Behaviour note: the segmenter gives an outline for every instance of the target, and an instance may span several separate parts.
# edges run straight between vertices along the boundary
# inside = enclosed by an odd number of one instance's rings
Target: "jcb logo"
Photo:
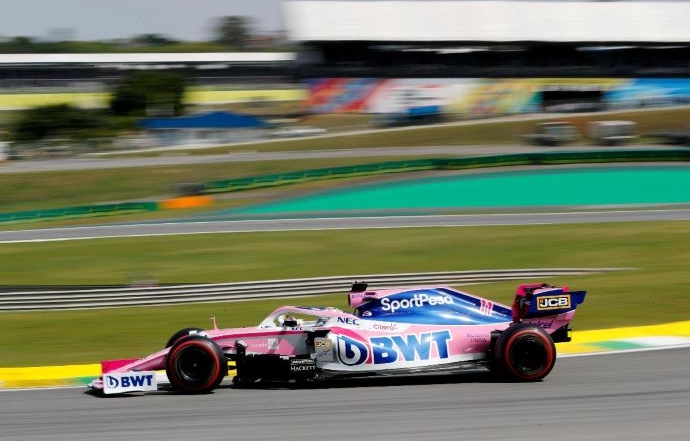
[[[538,310],[548,310],[555,309],[570,308],[571,305],[570,300],[570,296],[566,295],[559,296],[547,296],[538,298],[537,307]]]
[[[324,338],[316,338],[314,344],[315,348],[318,350],[329,350],[332,348],[332,344],[331,340]]]

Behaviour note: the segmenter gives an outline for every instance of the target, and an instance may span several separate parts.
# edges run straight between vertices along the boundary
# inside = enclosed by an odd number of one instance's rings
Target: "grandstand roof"
[[[349,41],[424,42],[553,42],[662,43],[690,43],[690,2],[649,2],[503,1],[376,1],[372,2],[324,1],[291,1],[284,4],[284,14],[289,38],[294,41],[308,42]]]
[[[281,52],[218,52],[214,53],[86,53],[82,54],[76,53],[52,53],[0,54],[0,65],[58,64],[86,64],[90,65],[121,64],[192,64],[215,63],[225,63],[229,64],[248,63],[290,62],[295,59],[295,53]]]

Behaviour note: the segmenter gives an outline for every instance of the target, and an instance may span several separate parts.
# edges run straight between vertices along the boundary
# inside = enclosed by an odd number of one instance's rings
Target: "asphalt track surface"
[[[443,155],[480,155],[505,154],[525,152],[545,152],[544,147],[522,146],[445,146],[419,148],[415,147],[392,147],[357,149],[332,149],[301,151],[267,152],[255,152],[250,145],[238,145],[236,151],[227,154],[193,155],[180,154],[173,151],[161,150],[162,156],[120,158],[98,157],[85,157],[39,160],[11,161],[0,166],[0,173],[13,173],[80,170],[85,169],[99,169],[181,165],[235,162],[246,162],[307,159],[396,156]],[[635,149],[629,146],[616,148]]]
[[[567,223],[619,222],[666,220],[690,220],[690,208],[670,208],[668,209],[636,209],[612,211],[597,211],[482,214],[355,217],[280,219],[188,222],[178,222],[74,227],[5,231],[0,231],[0,243],[29,242],[124,237],[242,232],[316,230],[368,228],[454,227],[465,226],[562,224]]]
[[[96,157],[58,158],[42,160],[10,161],[0,164],[0,174],[55,171],[66,171],[140,167],[219,163],[332,158],[343,158],[436,155],[465,155],[469,156],[482,155],[498,155],[520,153],[542,153],[550,151],[564,151],[563,147],[559,149],[526,145],[441,146],[417,147],[393,147],[350,149],[334,149],[275,152],[255,152],[249,143],[247,146],[236,145],[237,151],[225,154],[197,155],[180,154],[174,151],[161,151],[163,155],[152,157],[109,158]],[[653,148],[658,150],[673,149],[673,146],[651,145],[633,145],[609,147],[600,150],[636,150]],[[589,150],[596,150],[601,148],[593,146]]]
[[[559,358],[553,372],[540,383],[498,383],[484,373],[475,371],[456,375],[342,381],[303,389],[236,389],[229,386],[220,388],[210,395],[188,396],[166,391],[102,399],[77,388],[45,390],[10,390],[0,392],[0,436],[3,441],[26,440],[44,441],[122,440],[129,439],[178,441],[201,440],[415,440],[598,440],[687,440],[690,433],[690,377],[688,373],[690,348],[584,357]]]

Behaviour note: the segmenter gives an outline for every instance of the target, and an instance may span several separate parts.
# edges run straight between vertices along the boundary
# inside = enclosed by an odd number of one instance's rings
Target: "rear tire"
[[[219,385],[228,372],[226,357],[219,346],[213,341],[205,337],[196,335],[191,335],[181,338],[172,345],[166,359],[166,373],[170,382],[175,388],[184,393],[193,394],[209,393]]]
[[[532,382],[541,380],[549,374],[555,365],[556,355],[556,347],[549,334],[541,328],[533,325],[525,324],[518,324],[510,327],[500,334],[495,344],[495,361],[494,370],[506,379],[517,381]]]

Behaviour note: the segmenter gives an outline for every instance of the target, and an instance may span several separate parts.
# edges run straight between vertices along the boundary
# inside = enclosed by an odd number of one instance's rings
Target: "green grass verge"
[[[526,227],[493,227],[238,234],[4,245],[0,248],[0,276],[5,284],[125,283],[130,274],[153,273],[164,282],[217,282],[332,275],[524,267],[589,266],[630,266],[637,270],[601,275],[560,278],[551,282],[589,289],[590,294],[575,323],[579,329],[646,324],[688,319],[690,312],[685,276],[690,257],[685,247],[690,227],[687,222],[648,223]],[[0,350],[3,355],[0,366],[19,366],[60,363],[92,363],[104,358],[139,356],[157,349],[176,328],[207,325],[207,316],[215,314],[223,326],[250,325],[284,300],[271,301],[69,312],[0,313]],[[322,167],[372,162],[370,157],[349,159],[284,161],[29,174],[0,174],[0,183],[4,190],[0,205],[8,211],[135,199],[168,194],[176,182],[200,181]],[[510,143],[533,128],[533,122],[419,129],[325,140],[302,140],[252,146],[252,150],[266,151],[332,148],[497,143]],[[639,121],[640,131],[673,128],[685,123],[690,111],[684,109],[616,116]],[[473,292],[509,303],[516,283],[510,282],[468,287]],[[295,300],[295,303],[344,306],[342,296]],[[588,118],[570,118],[583,126]],[[272,197],[262,192],[255,200]]]
[[[536,120],[529,120],[497,122],[490,119],[474,121],[470,124],[456,125],[451,124],[383,130],[359,134],[337,134],[339,126],[349,129],[373,129],[361,115],[318,115],[303,121],[312,125],[329,128],[335,136],[324,138],[312,138],[289,140],[278,142],[253,143],[249,146],[230,146],[189,150],[188,153],[192,155],[233,152],[245,148],[250,148],[254,151],[265,152],[301,150],[342,149],[389,147],[418,147],[460,145],[484,145],[495,144],[502,145],[522,143],[521,136],[535,131]],[[582,136],[577,146],[592,146],[586,137],[588,124],[593,121],[619,119],[637,121],[637,133],[641,135],[662,130],[677,130],[686,126],[690,116],[690,108],[673,108],[609,113],[566,116],[539,115],[540,121],[565,120],[573,123]],[[640,142],[646,142],[643,136]]]
[[[431,145],[506,144],[518,142],[518,136],[534,130],[534,121],[513,122],[481,122],[475,125],[461,126],[435,126],[388,131],[359,135],[346,135],[329,138],[308,139],[194,150],[180,153],[194,154],[228,153],[246,150],[263,152],[321,149],[389,147],[394,146],[420,147],[418,156],[365,157],[329,159],[308,159],[276,161],[231,162],[226,163],[124,168],[33,173],[0,173],[0,187],[4,188],[0,196],[0,206],[3,212],[46,209],[70,206],[137,200],[150,200],[175,195],[175,185],[181,182],[200,182],[309,169],[363,164],[406,159],[434,157],[425,154],[422,147]],[[638,121],[640,133],[679,127],[690,118],[690,108],[618,113],[615,118]],[[335,127],[338,123],[348,128],[353,122],[352,117],[361,124],[361,115],[324,115],[314,117],[317,121],[322,120]],[[568,118],[584,130],[589,121],[613,118],[609,114]]]
[[[6,284],[83,284],[126,283],[131,274],[146,273],[154,275],[162,282],[221,282],[343,275],[484,269],[580,267],[623,267],[635,269],[612,273],[554,278],[546,281],[589,290],[588,299],[579,311],[575,326],[580,330],[668,322],[690,318],[690,290],[686,281],[690,258],[687,240],[690,235],[690,221],[562,225],[345,230],[329,231],[192,235],[38,243],[4,244],[0,248],[0,279]],[[158,349],[175,330],[187,326],[208,326],[208,316],[216,315],[221,326],[253,325],[279,303],[344,306],[345,295],[258,302],[240,302],[65,312],[0,312],[0,366],[15,366],[61,363],[90,363],[105,358],[140,356]],[[517,283],[512,281],[466,287],[471,292],[509,303]]]

